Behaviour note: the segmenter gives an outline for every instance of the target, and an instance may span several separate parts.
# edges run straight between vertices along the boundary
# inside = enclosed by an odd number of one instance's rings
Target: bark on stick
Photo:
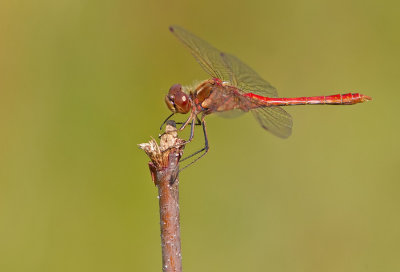
[[[149,167],[154,184],[158,187],[158,193],[160,212],[161,241],[162,251],[162,270],[165,272],[182,272],[182,266],[180,228],[179,199],[179,181],[178,177],[179,169],[179,159],[181,158],[184,146],[184,140],[178,138],[174,121],[168,121],[166,127],[166,131],[161,137],[159,146],[153,138],[149,143],[140,144],[139,147],[145,151],[151,160]]]

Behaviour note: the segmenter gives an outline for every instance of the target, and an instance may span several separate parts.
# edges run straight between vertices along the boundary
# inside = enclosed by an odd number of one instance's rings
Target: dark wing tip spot
[[[220,56],[223,57],[225,56],[225,53],[221,52],[220,51]]]
[[[172,26],[170,26],[169,29],[171,32],[174,32],[174,27]]]

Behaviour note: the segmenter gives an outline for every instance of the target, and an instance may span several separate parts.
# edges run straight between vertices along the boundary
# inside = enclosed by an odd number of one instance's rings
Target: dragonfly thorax
[[[210,96],[211,93],[215,84],[214,80],[206,80],[197,86],[194,92],[195,104],[197,104],[201,103]]]

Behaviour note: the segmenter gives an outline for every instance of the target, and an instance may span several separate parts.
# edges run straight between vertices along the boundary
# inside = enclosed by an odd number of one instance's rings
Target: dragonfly
[[[210,78],[194,86],[183,86],[179,84],[173,84],[165,98],[166,105],[172,113],[164,122],[163,125],[175,114],[191,114],[178,130],[182,130],[190,123],[191,129],[189,138],[184,144],[191,142],[194,136],[194,129],[196,125],[202,125],[205,142],[204,148],[181,160],[192,157],[202,152],[191,164],[205,155],[209,149],[205,117],[213,113],[219,113],[233,111],[251,112],[262,128],[281,138],[286,138],[290,136],[292,131],[292,117],[281,106],[308,105],[351,105],[364,102],[373,98],[359,93],[351,93],[322,96],[283,98],[278,96],[276,88],[261,77],[250,67],[233,55],[222,52],[190,32],[179,26],[170,26],[169,31],[178,38],[191,53]]]

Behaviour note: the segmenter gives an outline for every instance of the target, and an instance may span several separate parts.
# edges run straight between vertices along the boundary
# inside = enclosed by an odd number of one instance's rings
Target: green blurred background
[[[374,101],[354,106],[326,106],[292,107],[288,109],[294,119],[293,135],[287,140],[277,138],[261,129],[250,114],[233,119],[225,119],[214,116],[208,118],[210,154],[181,174],[181,210],[183,265],[186,271],[400,271],[400,164],[399,91],[400,5],[398,1],[144,1],[122,1],[58,0],[20,1],[2,0],[0,7],[0,271],[161,271],[158,203],[147,165],[148,158],[136,145],[157,136],[160,123],[169,113],[162,99],[173,83],[189,84],[208,77],[192,57],[168,30],[169,24],[179,24],[224,51],[235,54],[277,87],[281,96],[327,95],[340,92],[357,91],[373,97]],[[193,151],[204,142],[198,129],[193,145],[187,147],[187,152]]]

